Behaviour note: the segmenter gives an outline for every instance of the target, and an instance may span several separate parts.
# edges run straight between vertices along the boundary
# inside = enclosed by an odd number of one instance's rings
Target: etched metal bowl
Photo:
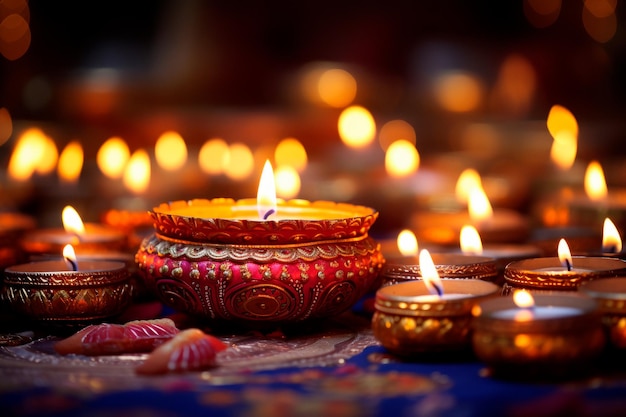
[[[442,283],[449,298],[432,296],[422,281],[410,281],[381,287],[376,293],[375,304],[375,312],[372,319],[372,327],[375,336],[387,350],[400,356],[406,356],[455,351],[462,351],[471,347],[471,309],[480,301],[488,297],[497,296],[500,289],[495,283],[474,279],[460,279],[442,278]]]
[[[493,375],[513,379],[557,379],[585,374],[589,371],[595,358],[602,352],[606,342],[597,305],[593,298],[574,293],[563,292],[551,294],[535,294],[534,299],[536,307],[548,307],[548,314],[544,316],[532,314],[524,319],[504,313],[520,310],[515,304],[512,297],[503,296],[482,301],[474,311],[472,346],[476,356],[485,363]],[[549,313],[560,308],[572,309],[576,312],[572,314]]]
[[[5,268],[5,278],[0,294],[1,301],[14,313],[44,325],[63,327],[80,326],[109,319],[121,314],[130,304],[133,293],[128,271],[124,262],[108,261],[89,261],[81,262],[79,271],[69,271],[64,261],[57,260],[26,263]]]
[[[379,244],[367,234],[379,213],[367,207],[338,203],[295,200],[279,203],[277,220],[258,220],[254,200],[215,199],[183,201],[164,204],[151,210],[156,233],[143,240],[135,258],[146,285],[162,302],[176,310],[205,319],[223,321],[237,321],[248,324],[297,322],[308,319],[329,317],[349,309],[364,295],[378,286],[378,275],[384,261]]]
[[[579,291],[595,299],[598,303],[600,311],[602,315],[602,321],[606,331],[609,345],[617,349],[626,349],[626,277],[615,277],[613,278],[605,278],[587,282],[580,286]]]
[[[567,271],[562,265],[558,257],[533,258],[512,262],[507,265],[504,272],[504,283],[502,291],[502,295],[511,295],[515,289],[525,289],[537,293],[543,293],[555,291],[570,291],[575,292],[581,284],[597,279],[626,275],[626,261],[617,258],[603,257],[588,257],[576,256],[572,258],[574,267],[571,271]]]
[[[432,253],[433,262],[440,277],[444,278],[467,279],[475,279],[493,282],[498,278],[498,271],[495,259],[490,257],[469,255],[450,253]],[[404,256],[388,258],[381,271],[381,276],[382,286],[391,285],[414,280],[421,280],[421,269],[417,257]]]

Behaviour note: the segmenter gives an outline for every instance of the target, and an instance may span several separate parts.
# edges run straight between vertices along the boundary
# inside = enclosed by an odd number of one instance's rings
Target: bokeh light
[[[71,183],[77,182],[81,173],[84,161],[84,153],[82,145],[77,141],[72,141],[65,146],[60,155],[57,168],[57,172],[59,177],[62,182]]]
[[[338,124],[339,135],[344,144],[354,148],[359,148],[367,146],[374,140],[376,132],[376,127],[374,119],[372,115],[368,110],[361,106],[352,106],[343,110],[339,117]]]
[[[124,170],[123,177],[123,182],[127,189],[136,194],[140,194],[144,192],[149,188],[150,182],[151,170],[150,157],[145,149],[137,149],[131,156]]]
[[[128,146],[122,138],[115,136],[105,141],[98,150],[96,158],[97,164],[101,172],[108,177],[113,179],[120,178],[130,157],[130,151]]]
[[[224,169],[226,176],[234,180],[242,180],[248,178],[252,173],[254,169],[254,156],[252,151],[246,144],[237,142],[230,145],[229,150],[229,160]]]
[[[412,125],[405,121],[400,119],[396,119],[387,122],[383,124],[378,135],[379,144],[384,151],[394,142],[400,139],[405,140],[415,145],[416,143],[416,132]]]
[[[484,97],[484,88],[480,80],[475,76],[467,72],[459,71],[449,71],[441,73],[435,80],[433,86],[434,99],[443,109],[452,112],[463,113],[477,110],[482,104]]]
[[[308,159],[307,153],[302,143],[298,140],[294,138],[285,138],[279,142],[274,151],[274,160],[277,166],[290,166],[298,172],[302,172],[306,168]]]
[[[404,139],[400,139],[392,143],[388,148],[385,154],[385,169],[389,176],[394,177],[404,177],[414,173],[417,171],[420,163],[420,156],[414,144]]]
[[[222,138],[213,138],[206,141],[202,146],[198,154],[198,162],[201,169],[204,173],[211,175],[218,175],[223,173],[230,159],[230,152],[228,144]]]
[[[175,171],[183,167],[187,160],[187,147],[184,140],[179,133],[172,131],[166,131],[158,138],[155,147],[155,158],[158,165],[165,170],[170,171]]]

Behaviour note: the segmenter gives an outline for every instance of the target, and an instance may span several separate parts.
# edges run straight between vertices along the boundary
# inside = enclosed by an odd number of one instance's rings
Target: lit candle
[[[516,296],[491,298],[480,302],[474,309],[472,345],[476,356],[484,362],[492,375],[513,378],[541,380],[584,374],[591,369],[592,360],[602,352],[605,344],[605,338],[596,303],[592,298],[575,293],[543,294],[532,295],[529,291],[515,291]]]
[[[437,271],[428,251],[425,249],[420,252],[420,265],[423,271],[424,279],[383,286],[377,290],[375,300],[375,310],[372,320],[372,327],[376,338],[391,352],[400,355],[410,355],[418,353],[462,350],[468,347],[470,342],[470,334],[469,330],[472,310],[478,301],[498,294],[500,287],[490,282],[473,279],[453,279],[439,278]]]
[[[563,239],[559,242],[558,257],[533,258],[512,262],[507,265],[504,272],[504,279],[503,294],[508,294],[515,289],[526,289],[536,291],[550,291],[554,290],[565,291],[575,291],[582,282],[604,277],[611,277],[626,274],[626,262],[620,259],[605,257],[572,257],[566,241]]]
[[[428,295],[420,295],[416,296],[416,300],[421,301],[442,301],[466,297],[469,294],[446,293],[432,258],[428,250],[424,249],[419,252],[419,263],[423,281],[429,293]]]
[[[496,266],[498,271],[498,278],[494,281],[501,286],[504,283],[503,278],[503,273],[506,265],[515,260],[531,258],[540,256],[541,252],[539,248],[533,245],[525,244],[501,244],[483,245],[480,234],[476,228],[472,225],[465,225],[461,230],[459,238],[461,252],[466,255],[483,256],[495,259]]]
[[[97,223],[84,223],[75,209],[71,206],[66,206],[63,210],[62,214],[63,228],[57,228],[37,229],[25,234],[20,241],[20,246],[30,255],[49,254],[59,254],[65,245],[70,244],[74,246],[77,253],[90,253],[102,251],[112,251],[124,249],[126,242],[126,237],[123,232]]]
[[[130,276],[125,264],[121,262],[86,260],[78,263],[74,249],[70,244],[63,249],[64,260],[51,260],[32,262],[7,267],[0,298],[6,301],[12,311],[38,323],[39,325],[66,328],[70,326],[83,326],[89,323],[111,319],[122,313],[130,304],[133,292]]]
[[[465,179],[459,178],[458,184],[463,180],[462,186],[457,185],[457,195],[462,194],[463,198],[467,205],[467,211],[429,212],[418,212],[411,220],[411,226],[416,230],[416,234],[419,239],[424,241],[442,245],[449,245],[458,243],[458,237],[463,226],[471,224],[479,231],[484,241],[491,243],[508,243],[525,241],[530,231],[528,220],[519,213],[513,210],[502,208],[494,209],[491,205],[479,179]]]
[[[378,216],[378,212],[368,207],[328,201],[278,200],[275,196],[270,164],[266,164],[267,169],[259,182],[258,198],[237,200],[226,198],[169,202],[154,208],[150,213],[154,221],[155,232],[142,241],[136,255],[137,265],[146,287],[168,306],[186,313],[215,320],[238,321],[243,325],[253,326],[268,322],[280,323],[332,316],[351,307],[366,293],[378,287],[380,270],[384,262],[379,244],[367,233]],[[270,192],[261,190],[268,185]]]
[[[525,290],[516,290],[513,294],[513,299],[516,307],[514,308],[500,310],[493,312],[493,317],[504,319],[512,319],[518,322],[546,319],[552,319],[562,317],[568,317],[581,314],[582,310],[576,307],[553,305],[535,305],[534,298],[531,293]]]
[[[494,258],[483,256],[454,253],[431,253],[429,249],[430,257],[434,263],[437,273],[443,278],[478,279],[489,281],[494,281],[498,274]],[[422,273],[418,256],[419,246],[413,231],[406,229],[399,233],[397,240],[398,250],[403,256],[388,256],[381,272],[382,285],[389,285],[408,280],[421,279]]]

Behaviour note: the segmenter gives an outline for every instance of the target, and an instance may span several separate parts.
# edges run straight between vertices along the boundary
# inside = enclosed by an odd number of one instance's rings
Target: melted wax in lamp
[[[581,309],[573,307],[553,305],[537,306],[531,293],[524,290],[516,290],[513,295],[513,300],[517,307],[508,309],[500,310],[493,313],[493,318],[507,319],[511,319],[517,322],[525,322],[534,320],[549,319],[555,319],[579,315],[583,313]]]

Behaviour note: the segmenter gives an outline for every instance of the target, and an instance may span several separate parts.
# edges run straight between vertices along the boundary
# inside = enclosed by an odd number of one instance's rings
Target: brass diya
[[[471,347],[471,311],[476,304],[487,297],[496,296],[500,288],[491,282],[476,280],[464,280],[441,278],[446,293],[442,296],[430,295],[426,286],[420,281],[405,282],[381,287],[376,293],[374,314],[372,320],[372,328],[375,336],[388,351],[401,356],[439,352],[460,351]]]
[[[296,322],[308,319],[329,317],[349,309],[365,294],[378,286],[378,275],[383,262],[380,245],[367,233],[379,214],[375,210],[361,206],[323,201],[292,200],[278,203],[276,220],[258,220],[255,199],[220,199],[180,201],[160,205],[150,212],[154,220],[155,233],[143,240],[136,255],[136,261],[147,288],[168,306],[193,316],[213,320],[237,321],[248,324]]]
[[[80,271],[69,270],[64,260],[26,263],[5,268],[5,278],[0,294],[0,298],[11,311],[33,321],[46,325],[64,327],[79,326],[112,318],[120,314],[129,306],[132,296],[132,287],[125,263],[113,261],[88,261],[80,262]]]
[[[617,258],[601,257],[584,257],[576,256],[572,258],[574,268],[569,271],[562,265],[558,257],[533,258],[512,262],[507,265],[504,272],[504,283],[502,291],[502,295],[509,295],[516,289],[525,289],[537,293],[556,291],[576,291],[582,283],[601,278],[614,277],[626,274],[626,261]]]
[[[512,297],[497,297],[482,301],[474,311],[472,343],[475,355],[485,363],[493,375],[509,378],[519,378],[550,379],[582,374],[588,371],[592,362],[601,352],[605,345],[605,338],[596,302],[592,298],[573,293],[534,294],[535,308],[544,310],[523,309],[515,305]]]
[[[600,279],[585,283],[580,286],[579,290],[593,298],[598,302],[599,308],[602,315],[602,320],[611,346],[620,349],[626,349],[626,277],[610,278]]]
[[[498,275],[496,260],[490,257],[449,253],[433,253],[432,258],[436,269],[440,277],[445,278],[468,279],[475,279],[493,282],[497,279]],[[417,257],[404,256],[389,258],[386,262],[381,271],[381,285],[385,286],[418,279],[421,279],[421,271]]]

